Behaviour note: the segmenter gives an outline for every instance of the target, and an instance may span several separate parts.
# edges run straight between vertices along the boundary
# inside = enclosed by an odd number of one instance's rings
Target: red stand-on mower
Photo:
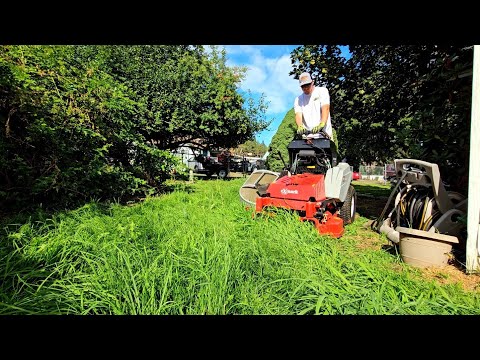
[[[298,136],[288,144],[289,162],[281,173],[265,170],[255,170],[240,188],[240,199],[250,207],[255,206],[256,213],[262,212],[271,207],[288,209],[298,212],[301,221],[311,221],[321,234],[327,234],[337,238],[341,237],[344,232],[344,225],[354,222],[355,217],[357,196],[354,188],[351,184],[352,178],[352,172],[350,166],[344,162],[337,162],[337,149],[335,143],[323,132],[319,134]]]

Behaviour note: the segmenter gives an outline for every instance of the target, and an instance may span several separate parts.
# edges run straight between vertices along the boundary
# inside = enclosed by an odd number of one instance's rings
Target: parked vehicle
[[[222,179],[227,177],[232,172],[251,173],[258,169],[265,169],[265,160],[257,157],[232,155],[229,150],[217,151],[195,147],[191,145],[186,144],[172,151],[172,153],[179,157],[186,166],[198,174],[203,174],[209,177],[216,175],[217,177]]]
[[[229,157],[224,157],[219,159],[219,157],[215,158],[201,154],[195,157],[195,160],[199,162],[203,167],[198,167],[193,170],[197,173],[204,174],[208,177],[210,177],[215,174],[216,174],[219,179],[225,179],[228,175],[230,171],[229,162]]]
[[[256,170],[265,168],[265,161],[261,159],[242,157],[236,156],[231,158],[230,167],[231,171],[238,172],[246,173],[250,173]]]

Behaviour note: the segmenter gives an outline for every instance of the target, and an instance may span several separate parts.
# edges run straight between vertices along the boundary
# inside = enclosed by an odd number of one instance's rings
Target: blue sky
[[[298,81],[287,74],[291,71],[290,52],[300,45],[226,45],[225,47],[227,55],[227,66],[246,66],[248,69],[245,78],[240,85],[240,90],[246,91],[250,90],[253,97],[257,99],[263,94],[268,105],[268,108],[266,113],[267,119],[272,121],[268,129],[256,135],[256,140],[261,143],[264,142],[268,146],[278,127],[284,118],[286,114],[293,106],[294,98],[301,93]]]

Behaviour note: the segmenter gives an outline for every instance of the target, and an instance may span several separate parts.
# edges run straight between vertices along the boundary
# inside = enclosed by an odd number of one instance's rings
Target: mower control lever
[[[323,129],[319,132],[312,133],[311,131],[308,131],[301,135],[301,139],[305,139],[303,140],[309,139],[324,138],[330,140],[331,140],[331,138]]]

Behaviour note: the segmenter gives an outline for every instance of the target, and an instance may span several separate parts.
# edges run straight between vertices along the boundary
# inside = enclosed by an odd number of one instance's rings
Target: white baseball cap
[[[312,79],[309,73],[307,72],[305,72],[300,75],[299,80],[300,86],[307,85],[305,84],[310,84],[312,81]]]

